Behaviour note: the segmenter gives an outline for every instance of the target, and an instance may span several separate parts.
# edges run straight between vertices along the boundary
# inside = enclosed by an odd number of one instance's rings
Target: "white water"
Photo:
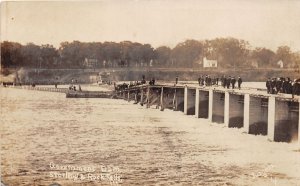
[[[110,185],[104,181],[79,180],[75,181],[64,178],[54,178],[49,176],[53,170],[48,166],[51,162],[61,165],[67,165],[93,167],[99,172],[100,166],[119,167],[123,185],[277,185],[300,185],[300,149],[294,144],[268,142],[265,136],[256,136],[243,133],[241,129],[226,128],[223,124],[210,123],[206,120],[183,115],[183,113],[169,110],[162,112],[156,109],[150,109],[121,100],[101,99],[66,99],[64,94],[4,88],[0,88],[1,92],[1,177],[3,182],[8,185],[49,185],[55,182],[64,185]]]

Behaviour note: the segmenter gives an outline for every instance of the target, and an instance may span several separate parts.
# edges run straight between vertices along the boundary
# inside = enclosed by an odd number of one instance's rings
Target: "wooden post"
[[[177,111],[177,102],[176,91],[176,87],[174,91],[173,104],[173,110]]]
[[[141,96],[140,105],[143,106],[144,102],[144,94],[143,87],[140,88]]]
[[[134,92],[135,98],[135,104],[139,103],[138,102],[137,96],[138,98],[137,94],[138,94],[136,90],[135,89],[135,94]]]
[[[195,117],[198,118],[199,118],[199,101],[200,91],[197,87],[196,90],[195,95],[196,93],[195,98]]]
[[[184,114],[187,115],[188,107],[187,109],[188,105],[188,90],[187,85],[185,85],[184,90]]]
[[[213,90],[211,89],[209,89],[209,104],[208,119],[211,123],[212,122],[213,108]]]
[[[163,111],[164,109],[164,97],[163,99],[164,94],[163,87],[161,89],[160,102],[161,109],[159,110]]]
[[[147,86],[147,106],[145,107],[149,108],[150,106],[149,97],[150,99],[150,88],[151,87]]]
[[[269,98],[268,105],[268,138],[270,141],[274,141],[275,133],[275,109],[276,101],[274,96],[270,96]]]
[[[245,132],[249,133],[250,127],[249,129],[250,125],[249,121],[250,117],[249,119],[250,111],[250,96],[249,94],[245,94],[244,97],[244,120],[243,124],[244,122],[243,126],[244,132]]]
[[[130,101],[130,90],[128,88],[128,96],[127,97],[129,103]]]
[[[230,105],[230,97],[229,92],[225,92],[224,103],[224,123],[228,128],[229,126],[229,115],[230,111],[229,113]]]

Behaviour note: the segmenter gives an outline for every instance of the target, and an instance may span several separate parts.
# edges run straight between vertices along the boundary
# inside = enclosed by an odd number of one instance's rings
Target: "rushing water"
[[[53,183],[59,183],[63,185],[108,185],[112,183],[105,179],[101,180],[93,180],[88,171],[84,170],[79,171],[85,176],[82,180],[75,180],[61,176],[53,176],[62,173],[75,173],[65,166],[93,168],[92,175],[103,175],[103,169],[115,169],[110,174],[119,176],[117,183],[124,185],[262,185],[272,185],[276,183],[284,183],[288,185],[299,184],[299,151],[294,151],[294,146],[284,143],[268,143],[264,136],[255,136],[244,134],[239,129],[229,129],[217,124],[210,124],[205,120],[183,115],[183,113],[167,110],[163,112],[152,108],[148,109],[122,100],[100,99],[66,99],[64,94],[58,93],[40,92],[7,88],[1,88],[1,177],[4,183],[11,186],[28,185],[49,185]],[[61,166],[53,168],[53,164]],[[275,150],[279,155],[274,154]]]

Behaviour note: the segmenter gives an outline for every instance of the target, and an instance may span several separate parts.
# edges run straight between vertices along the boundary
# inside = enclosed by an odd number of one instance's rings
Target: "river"
[[[226,128],[223,124],[210,123],[204,119],[198,119],[193,116],[186,116],[182,112],[167,110],[163,111],[153,108],[146,108],[123,100],[103,99],[66,99],[64,94],[8,88],[0,88],[1,92],[1,178],[3,183],[10,186],[29,185],[49,185],[53,183],[58,183],[62,185],[201,185],[300,185],[300,148],[294,144],[268,142],[266,136],[256,136],[243,133],[241,129]]]

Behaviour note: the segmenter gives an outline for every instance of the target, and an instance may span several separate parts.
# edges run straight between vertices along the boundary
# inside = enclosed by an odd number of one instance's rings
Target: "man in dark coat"
[[[278,78],[276,82],[276,94],[280,92],[282,92],[282,82],[281,78]]]
[[[202,74],[201,79],[201,86],[204,86],[204,76]]]
[[[272,89],[271,88],[271,80],[269,77],[267,81],[266,80],[267,93],[270,94]]]
[[[282,93],[286,93],[285,94],[289,91],[287,91],[288,86],[288,82],[289,82],[287,78],[283,78],[282,89]]]
[[[300,80],[295,79],[292,85],[292,98],[294,98],[294,95],[300,95]]]
[[[212,80],[210,76],[208,74],[207,79],[207,85],[210,86],[211,86]]]
[[[271,86],[271,94],[275,94],[276,92],[275,88],[276,86],[276,79],[274,78],[273,77],[270,84]]]
[[[222,84],[223,88],[225,88],[227,84],[227,80],[225,76],[225,74],[222,79]]]
[[[142,79],[141,84],[146,84],[145,75],[142,75]]]
[[[292,82],[288,77],[287,91],[287,94],[292,94],[293,89]]]
[[[229,76],[226,81],[227,90],[228,89],[229,89],[231,81],[231,76]]]
[[[235,77],[232,77],[231,80],[232,89],[236,88],[235,87],[236,80]]]
[[[238,89],[241,89],[242,79],[239,75],[238,80]]]

